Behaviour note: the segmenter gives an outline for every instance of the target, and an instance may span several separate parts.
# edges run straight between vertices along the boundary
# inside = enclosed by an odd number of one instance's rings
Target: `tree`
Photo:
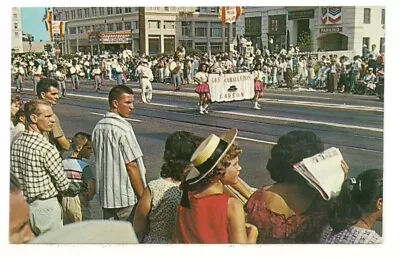
[[[301,52],[308,52],[312,50],[312,43],[311,36],[309,32],[302,32],[298,37],[298,43],[300,51]]]

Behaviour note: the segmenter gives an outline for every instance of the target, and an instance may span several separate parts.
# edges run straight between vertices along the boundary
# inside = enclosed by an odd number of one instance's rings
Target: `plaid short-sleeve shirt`
[[[55,146],[49,143],[48,139],[41,134],[33,131],[25,130],[21,137],[12,144],[11,151],[11,172],[19,179],[24,196],[29,201],[37,199],[46,199],[51,198],[57,195],[59,191],[63,191],[68,190],[69,182],[64,174],[62,160]]]

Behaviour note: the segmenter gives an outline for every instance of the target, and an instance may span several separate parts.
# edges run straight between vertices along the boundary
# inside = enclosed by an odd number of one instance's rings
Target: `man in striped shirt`
[[[92,140],[95,159],[95,165],[99,186],[100,200],[103,210],[103,219],[126,220],[131,220],[133,217],[134,207],[141,196],[146,184],[145,174],[146,170],[143,161],[143,154],[139,145],[132,127],[125,118],[129,118],[134,108],[133,104],[134,98],[132,89],[122,84],[112,88],[109,94],[109,103],[110,111],[96,125],[92,133]]]
[[[19,180],[25,198],[29,204],[30,210],[30,222],[33,230],[36,235],[52,230],[58,229],[63,226],[61,207],[56,197],[60,193],[65,192],[69,186],[69,182],[64,174],[62,160],[55,146],[50,143],[47,138],[43,135],[46,131],[50,131],[55,121],[53,115],[52,107],[47,103],[41,100],[30,100],[24,107],[26,119],[28,126],[20,138],[15,141],[11,148],[11,173],[15,175]]]

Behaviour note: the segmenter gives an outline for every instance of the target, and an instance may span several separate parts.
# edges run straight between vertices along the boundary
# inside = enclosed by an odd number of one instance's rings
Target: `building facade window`
[[[195,48],[203,52],[207,52],[207,42],[195,42]]]
[[[116,7],[116,14],[121,14],[122,12],[122,7]]]
[[[369,51],[370,47],[370,38],[368,37],[363,37],[363,41],[361,42],[363,42],[363,46],[366,45]]]
[[[160,21],[149,20],[148,23],[149,29],[160,29]]]
[[[182,36],[192,36],[192,22],[184,21],[182,21]]]
[[[99,7],[99,15],[101,16],[105,15],[105,8],[103,7]]]
[[[380,46],[379,50],[380,52],[384,52],[385,50],[385,37],[381,37],[380,40]]]
[[[116,23],[116,31],[122,31],[122,23]]]
[[[93,17],[97,16],[97,8],[95,7],[93,7],[91,8],[92,14]]]
[[[85,27],[82,26],[78,27],[78,32],[79,34],[83,34],[84,32],[84,28]]]
[[[15,34],[14,34],[16,38],[19,37],[19,32],[15,32]]]
[[[114,31],[114,25],[112,24],[107,24],[107,30],[108,32],[113,31]]]
[[[371,8],[364,8],[364,24],[370,24],[371,22]]]
[[[17,19],[18,18],[17,14],[13,14],[14,19]]]
[[[173,21],[164,21],[164,29],[175,29],[175,22]]]
[[[134,30],[138,29],[138,21],[133,21],[132,24],[132,29]]]
[[[381,12],[381,24],[383,24],[384,26],[385,22],[385,9],[382,9]]]
[[[91,17],[90,16],[90,11],[89,13],[90,9],[89,8],[85,8],[84,11],[85,18]]]
[[[221,23],[211,23],[210,26],[211,30],[210,35],[212,37],[222,37],[222,27]],[[229,26],[226,26],[227,29],[229,29]]]
[[[124,29],[127,30],[131,30],[132,29],[132,25],[131,22],[125,22],[124,25]]]
[[[200,13],[208,13],[208,7],[200,7]]]
[[[82,9],[78,9],[77,12],[77,18],[80,19],[82,18]]]
[[[131,13],[132,12],[132,8],[130,7],[125,7],[125,13]]]
[[[154,35],[149,35],[148,38],[149,54],[159,54],[161,51],[161,41],[160,36]]]
[[[91,30],[91,26],[85,26],[85,30],[86,32],[90,32]]]
[[[217,13],[217,7],[211,7],[210,10],[211,13]]]
[[[99,30],[99,31],[104,32],[105,30],[105,24],[101,24],[98,26]]]
[[[18,29],[18,23],[14,23],[14,29]]]
[[[219,53],[223,51],[222,48],[222,43],[218,42],[211,42],[210,45],[211,49],[211,53],[214,54],[215,54]]]
[[[65,11],[65,19],[68,20],[69,20],[69,11]]]
[[[175,50],[175,36],[164,36],[164,53],[173,54]]]
[[[69,30],[69,34],[73,34],[72,35],[76,34],[76,27],[70,27]]]
[[[76,15],[74,14],[76,14],[75,10],[72,10],[71,13],[71,19],[75,19]]]
[[[113,7],[107,7],[107,15],[112,15],[113,13]]]
[[[207,37],[207,22],[196,22],[195,25],[195,36],[198,37]]]

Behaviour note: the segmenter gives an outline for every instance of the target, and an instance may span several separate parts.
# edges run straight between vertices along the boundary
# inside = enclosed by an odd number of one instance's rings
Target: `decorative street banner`
[[[225,25],[227,23],[233,23],[239,19],[240,15],[242,15],[244,12],[244,8],[240,6],[223,6],[218,8],[219,18],[221,19],[222,25]]]
[[[254,76],[249,71],[244,73],[226,74],[209,74],[209,78],[208,81],[210,89],[211,99],[212,102],[225,102],[245,100],[249,100],[253,99],[255,93],[254,90]]]
[[[342,22],[342,11],[341,7],[323,7],[322,9],[322,13],[321,20],[324,25],[335,24],[341,24]]]

